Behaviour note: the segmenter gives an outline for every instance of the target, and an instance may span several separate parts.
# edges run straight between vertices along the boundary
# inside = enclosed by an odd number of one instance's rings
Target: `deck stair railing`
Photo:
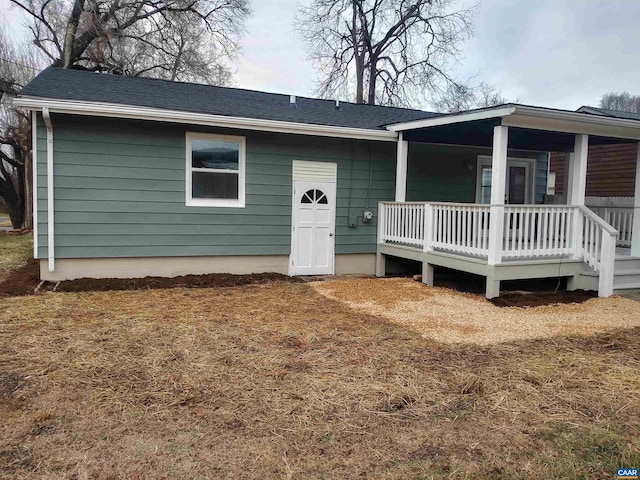
[[[582,260],[600,275],[601,291],[613,291],[613,269],[618,231],[585,206],[543,205],[505,205],[500,261],[527,260],[533,261],[557,258],[572,258]],[[428,251],[439,251],[481,258],[488,258],[490,233],[489,223],[491,206],[482,204],[435,202],[380,202],[378,212],[378,243],[403,245]]]
[[[617,245],[623,247],[630,247],[632,239],[632,232],[634,209],[632,206],[627,207],[619,206],[590,206],[588,207],[607,223],[618,231],[617,241]]]

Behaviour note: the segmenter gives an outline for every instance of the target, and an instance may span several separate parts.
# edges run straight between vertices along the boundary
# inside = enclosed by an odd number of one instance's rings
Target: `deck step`
[[[622,270],[615,270],[614,274],[616,277],[621,276],[640,275],[640,268],[636,269]]]
[[[640,276],[640,268],[636,269],[621,270],[615,269],[614,272],[614,277],[632,276],[636,275]],[[587,271],[581,272],[581,276],[582,275],[593,277],[598,277],[600,273],[593,271]]]
[[[624,271],[635,270],[640,270],[640,259],[634,258],[630,258],[628,259],[616,259],[614,268],[616,273]]]
[[[634,290],[640,289],[640,259],[634,258],[629,258],[621,261],[617,259],[614,268],[614,282],[613,287],[615,292]]]
[[[615,294],[629,293],[636,291],[640,291],[640,259],[636,258],[625,258],[624,260],[616,259],[614,274],[613,289]],[[597,285],[599,273],[590,270],[581,272],[581,276],[589,278],[592,288],[597,289]]]
[[[618,285],[614,285],[614,288],[613,293],[616,294],[640,292],[640,284],[622,284]]]

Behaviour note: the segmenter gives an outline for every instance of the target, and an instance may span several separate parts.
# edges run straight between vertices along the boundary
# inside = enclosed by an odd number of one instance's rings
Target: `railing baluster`
[[[474,211],[473,207],[468,207],[467,210],[466,220],[467,226],[467,239],[468,253],[473,255],[473,215]]]
[[[438,243],[441,244],[444,242],[444,232],[443,228],[444,223],[441,206],[438,206]]]
[[[539,252],[541,245],[541,217],[542,213],[538,210],[535,214],[536,229],[535,250]]]
[[[561,210],[560,221],[559,242],[560,253],[564,255],[565,243],[565,223],[566,209],[562,208]]]
[[[452,209],[448,206],[446,210],[447,212],[447,230],[446,243],[451,245],[452,241]]]
[[[523,213],[524,235],[523,256],[526,256],[530,254],[530,242],[529,233],[530,209],[524,209]]]
[[[589,248],[591,251],[591,258],[594,258],[594,264],[597,257],[596,256],[596,250],[593,241],[593,232],[595,224],[593,222],[589,222]]]
[[[505,221],[505,249],[508,250],[514,251],[517,249],[516,244],[517,240],[516,236],[517,232],[515,226],[516,217],[515,212],[511,209],[505,209],[506,218]],[[509,246],[509,238],[511,239]]]

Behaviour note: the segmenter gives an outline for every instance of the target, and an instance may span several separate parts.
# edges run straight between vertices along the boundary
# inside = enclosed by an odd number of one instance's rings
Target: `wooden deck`
[[[580,276],[589,272],[596,273],[598,295],[609,296],[613,292],[615,257],[628,255],[628,249],[616,249],[617,231],[594,213],[583,206],[549,205],[500,206],[433,202],[380,202],[379,208],[377,260],[376,275],[383,276],[385,272],[385,256],[391,256],[420,261],[423,265],[423,281],[432,285],[434,265],[484,276],[487,280],[486,298],[492,298],[499,295],[501,281],[556,277],[570,277],[569,287],[581,285]]]

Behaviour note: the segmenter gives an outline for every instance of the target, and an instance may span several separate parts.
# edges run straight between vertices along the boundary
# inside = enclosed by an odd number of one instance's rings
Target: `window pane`
[[[509,182],[509,195],[508,204],[524,204],[526,195],[526,167],[510,167]]]
[[[492,171],[491,167],[482,167],[481,176],[481,203],[490,203],[491,199],[491,181]]]
[[[193,172],[192,181],[192,198],[238,199],[238,174],[234,173],[219,173]]]
[[[204,139],[192,139],[191,143],[192,153],[192,167],[197,168],[207,168],[237,170],[239,169],[239,143],[232,141],[224,141]]]

